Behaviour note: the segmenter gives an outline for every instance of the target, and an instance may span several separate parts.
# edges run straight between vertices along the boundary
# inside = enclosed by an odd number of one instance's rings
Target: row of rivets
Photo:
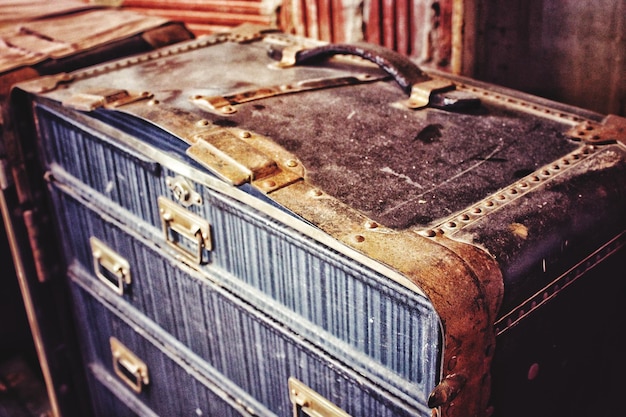
[[[481,95],[486,98],[501,102],[513,106],[544,114],[548,116],[568,121],[569,122],[582,122],[584,119],[573,114],[560,111],[544,106],[528,102],[501,94],[495,93],[477,87],[460,84],[458,86],[474,93]]]
[[[224,35],[215,37],[205,38],[197,41],[175,46],[170,48],[122,60],[96,67],[92,67],[75,73],[76,80],[88,78],[116,70],[143,63],[163,57],[177,54],[201,48],[219,43],[225,42],[228,38]]]
[[[626,244],[626,233],[622,233],[606,245],[565,273],[558,278],[549,286],[540,291],[517,308],[508,313],[501,319],[495,323],[496,333],[501,334],[516,324],[522,319],[572,283],[577,279],[583,276],[591,269],[600,263],[607,257],[616,252]]]
[[[523,179],[492,197],[472,207],[461,213],[454,218],[444,222],[438,227],[420,232],[421,235],[428,237],[435,237],[445,233],[445,230],[455,231],[485,215],[486,214],[517,198],[568,168],[593,153],[596,148],[593,146],[588,146],[579,151],[563,158],[559,161]]]

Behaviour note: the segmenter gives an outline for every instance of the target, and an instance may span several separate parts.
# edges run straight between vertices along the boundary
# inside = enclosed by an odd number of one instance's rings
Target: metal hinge
[[[305,173],[302,163],[293,155],[270,139],[244,130],[220,128],[196,135],[190,140],[191,146],[187,149],[187,154],[232,185],[241,185],[245,183],[250,183],[262,192],[267,193],[293,183],[303,178]]]
[[[115,108],[138,101],[151,98],[153,95],[148,92],[136,92],[132,93],[122,89],[102,88],[98,88],[75,94],[62,102],[63,106],[75,109],[81,111],[92,111],[100,107],[109,108]]]

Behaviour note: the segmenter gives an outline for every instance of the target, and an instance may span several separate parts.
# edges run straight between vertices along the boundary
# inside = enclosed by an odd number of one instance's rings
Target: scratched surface
[[[434,109],[410,111],[396,105],[403,97],[401,90],[393,82],[331,89],[275,98],[240,106],[238,113],[229,118],[230,123],[267,135],[298,156],[307,168],[307,179],[326,192],[356,208],[382,224],[399,229],[414,226],[425,226],[465,208],[581,146],[563,137],[564,126],[559,123],[485,104],[472,114],[455,113]]]

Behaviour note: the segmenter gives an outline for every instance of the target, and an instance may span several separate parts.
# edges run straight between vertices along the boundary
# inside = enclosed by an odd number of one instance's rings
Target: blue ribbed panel
[[[206,349],[201,357],[213,368],[245,391],[278,416],[290,415],[291,406],[287,388],[287,380],[293,375],[354,416],[376,415],[382,417],[427,415],[429,410],[425,407],[418,411],[391,397],[384,391],[374,385],[366,383],[364,379],[271,320],[259,314],[236,298],[207,281],[192,278],[182,270],[167,271],[172,284],[170,295],[174,300],[170,314],[180,319],[181,308],[191,313],[199,322],[181,320],[177,325],[183,329],[178,334],[188,333],[195,338],[191,341],[181,338],[182,343],[197,348],[196,341]],[[154,392],[163,392],[162,396],[146,394],[144,400],[162,415],[181,415],[180,402],[176,397],[186,396],[196,382],[186,378],[165,358],[137,333],[137,328],[155,340],[168,338],[129,307],[123,307],[122,302],[79,269],[74,268],[72,274],[75,281],[92,292],[91,297],[83,290],[77,291],[78,302],[86,311],[80,313],[86,323],[83,337],[94,340],[87,348],[90,361],[101,361],[106,367],[111,352],[101,346],[111,334],[126,344],[149,365],[153,378],[169,380],[169,391],[165,393],[161,387],[150,388]],[[189,361],[193,367],[193,359],[184,347],[166,344],[183,361]],[[113,305],[106,308],[93,297],[96,293]],[[117,313],[123,320],[110,312],[121,306],[124,310]],[[97,332],[87,330],[97,328]],[[193,334],[199,330],[202,334]]]
[[[219,393],[221,381],[202,380],[189,374],[187,361],[170,353],[165,354],[162,346],[158,346],[145,339],[141,331],[137,331],[138,324],[134,324],[126,318],[122,319],[82,288],[74,283],[72,287],[81,342],[85,359],[89,365],[90,371],[98,370],[100,374],[107,373],[112,380],[106,389],[91,376],[88,380],[92,383],[91,389],[98,415],[110,417],[117,416],[116,404],[109,402],[112,396],[107,393],[108,389],[113,389],[116,397],[127,397],[134,401],[138,400],[158,415],[163,417],[176,416],[247,416],[236,399],[223,392]],[[143,387],[141,393],[135,393],[115,374],[109,340],[111,336],[115,337],[148,366],[149,384]]]
[[[211,221],[215,248],[203,270],[217,276],[223,285],[261,310],[269,312],[295,331],[337,356],[347,355],[371,372],[412,397],[424,398],[437,381],[440,338],[439,320],[429,301],[380,275],[232,199],[195,184],[196,191],[202,194],[204,202],[201,207],[193,206],[188,209]],[[128,149],[121,149],[96,133],[78,128],[60,117],[39,108],[40,128],[54,173],[61,177],[69,174],[105,197],[98,206],[132,227],[136,223],[132,215],[151,223],[155,241],[161,238],[161,225],[156,202],[158,196],[171,196],[165,184],[165,177],[177,175],[165,168],[155,168],[154,163]],[[151,303],[158,303],[155,319],[177,337],[181,337],[170,314],[172,300],[161,297],[157,300],[136,300],[138,308],[149,310]],[[146,265],[153,280],[168,292],[168,278],[157,272],[166,269],[166,261],[158,257],[150,258],[144,250],[133,249],[139,263]],[[105,236],[112,233],[91,214],[78,214],[81,208],[75,208],[68,224],[81,216],[90,225],[76,241],[88,242],[89,233]],[[89,269],[91,255],[83,249],[75,248],[77,257]],[[89,165],[84,164],[81,158],[65,158],[66,154],[89,155]],[[132,214],[125,214],[116,208],[106,208],[112,201]],[[149,298],[154,290],[146,289]]]

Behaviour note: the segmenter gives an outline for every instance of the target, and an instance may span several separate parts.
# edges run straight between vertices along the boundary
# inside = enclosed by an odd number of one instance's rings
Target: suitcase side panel
[[[135,324],[123,313],[113,314],[111,307],[98,300],[98,289],[89,287],[76,275],[70,275],[72,293],[87,366],[96,380],[106,380],[107,387],[102,387],[100,382],[93,381],[96,385],[91,388],[97,398],[100,390],[115,389],[114,395],[120,397],[129,404],[134,406],[139,414],[168,416],[172,415],[194,415],[199,409],[202,414],[231,416],[250,415],[232,396],[219,388],[219,382],[199,373],[190,365],[188,360],[175,354],[175,349],[149,335],[140,324]],[[148,366],[148,382],[141,385],[141,391],[137,393],[122,379],[116,373],[110,338],[114,337]],[[110,416],[112,411],[109,404],[101,402],[102,412]]]
[[[72,268],[73,279],[98,297],[99,302],[82,298],[79,302],[97,309],[85,317],[103,317],[110,322],[110,330],[100,324],[101,332],[93,332],[97,342],[92,346],[100,359],[111,355],[106,344],[109,335],[114,335],[128,345],[141,356],[142,346],[134,347],[132,340],[140,337],[136,332],[139,327],[143,336],[165,343],[164,349],[174,353],[196,370],[195,375],[207,373],[219,378],[223,385],[230,386],[228,392],[244,404],[262,414],[263,407],[248,396],[252,396],[278,415],[287,415],[292,408],[286,383],[293,375],[324,395],[327,399],[353,415],[363,415],[373,411],[377,415],[385,416],[404,415],[425,415],[427,410],[416,411],[380,389],[366,382],[343,365],[303,342],[257,312],[245,307],[241,302],[214,288],[196,281],[188,284],[199,289],[191,291],[202,295],[203,302],[195,302],[202,305],[203,314],[211,320],[204,330],[204,336],[212,342],[211,358],[199,358],[180,342],[173,339],[122,301],[111,297],[108,290],[77,268]],[[187,384],[176,376],[170,386],[158,388],[155,384],[151,391],[146,390],[145,399],[155,404],[153,408],[179,404],[175,398],[164,399],[160,397],[179,396]],[[163,415],[181,415],[179,410],[170,410]],[[177,375],[173,370],[163,369],[164,375]],[[105,311],[102,302],[110,306],[106,310],[117,311],[114,315]],[[149,356],[143,355],[146,363],[154,362]],[[126,322],[129,330],[119,325],[120,320]],[[174,279],[189,279],[182,273]],[[175,305],[171,315],[180,315]],[[194,304],[194,300],[188,299],[184,302]],[[91,322],[90,329],[97,324]],[[219,377],[222,371],[225,377]]]
[[[211,221],[215,241],[209,264],[203,267],[210,273],[218,273],[223,284],[252,303],[276,314],[313,340],[333,349],[327,338],[294,321],[286,310],[295,312],[318,328],[343,341],[413,383],[418,384],[423,392],[435,385],[438,363],[433,342],[439,340],[439,330],[436,317],[424,299],[400,286],[394,285],[353,262],[338,258],[336,254],[309,240],[296,235],[288,229],[223,196],[198,188],[205,202],[201,208],[189,208]],[[60,129],[46,117],[40,118],[41,130],[52,155],[51,174],[61,182],[74,182],[65,172],[66,166],[70,173],[138,216],[151,222],[140,232],[157,241],[162,240],[161,221],[155,201],[158,195],[170,195],[163,178],[176,176],[166,168],[157,169],[154,161],[140,160],[129,151],[107,145],[93,135],[62,122]],[[401,332],[402,338],[389,338],[390,328],[386,328],[382,316],[404,318],[409,329],[420,329],[418,340],[431,341],[422,345],[409,337],[418,335]],[[76,249],[77,258],[89,268],[91,256],[86,245]],[[110,202],[95,195],[89,197],[101,210],[110,207]],[[88,242],[88,236],[80,235],[70,239],[79,242]],[[107,212],[117,218],[116,209],[108,208]],[[94,224],[95,236],[104,227]],[[82,159],[71,158],[77,154],[90,155]],[[86,233],[81,228],[69,233]],[[76,212],[68,209],[61,216]],[[277,300],[283,307],[272,307]],[[86,223],[95,221],[86,216]],[[140,224],[143,220],[137,219],[133,223]],[[399,382],[401,390],[406,382]],[[66,224],[71,227],[71,217]],[[420,357],[421,365],[415,362]],[[121,218],[123,224],[129,220]]]
[[[263,398],[268,398],[270,383],[257,387],[249,373],[238,367],[249,359],[229,360],[230,349],[235,350],[241,337],[236,329],[249,320],[245,318],[221,320],[220,300],[208,290],[210,281],[225,288],[222,276],[183,270],[175,258],[163,251],[160,243],[145,241],[145,237],[125,232],[126,228],[105,214],[88,211],[83,205],[89,203],[68,195],[67,187],[54,184],[53,188],[61,229],[67,238],[69,262],[76,260],[82,265],[74,264],[74,269],[94,271],[94,255],[89,245],[89,238],[96,237],[119,253],[123,253],[130,265],[132,281],[118,302],[128,302],[198,355],[209,362],[228,377],[255,392]],[[366,313],[368,318],[362,331],[353,335],[364,347],[357,349],[344,342],[337,341],[325,331],[303,320],[294,320],[292,312],[271,305],[272,301],[251,303],[275,319],[283,317],[282,323],[304,338],[344,361],[380,386],[384,386],[409,404],[419,408],[430,388],[424,384],[433,376],[425,373],[424,365],[432,366],[427,360],[433,340],[432,328],[425,328],[420,317],[409,311],[404,312],[391,303],[370,295],[369,302],[353,308],[361,314]],[[280,364],[262,365],[264,369],[257,369],[257,361],[253,360],[245,367],[254,375],[270,375],[273,369],[280,369]],[[255,343],[265,352],[275,352],[277,342],[269,336]],[[247,358],[255,355],[240,346],[240,356]],[[345,296],[351,287],[342,285],[337,291]],[[398,352],[389,348],[403,342],[405,349]],[[253,345],[257,336],[248,334],[243,338]],[[385,360],[384,365],[372,363],[373,356]],[[339,327],[352,327],[344,320],[334,324]],[[375,324],[390,323],[377,333]],[[226,317],[242,314],[230,308]],[[395,375],[390,370],[400,369],[404,373]],[[304,286],[299,290],[306,294],[310,289]],[[402,338],[397,341],[393,334],[401,334]],[[366,348],[376,348],[378,352],[369,352]],[[310,367],[316,362],[307,359]],[[245,297],[246,302],[253,301],[251,297]],[[263,364],[263,357],[258,357],[258,362]],[[62,194],[57,187],[66,188]]]

